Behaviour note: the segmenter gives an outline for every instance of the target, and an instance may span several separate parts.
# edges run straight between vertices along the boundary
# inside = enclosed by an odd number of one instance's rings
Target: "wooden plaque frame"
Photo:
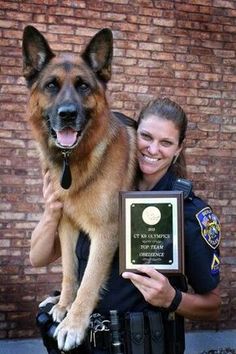
[[[162,273],[175,274],[184,274],[184,233],[183,210],[183,191],[146,191],[144,192],[136,191],[130,192],[120,192],[119,238],[119,251],[120,273],[127,271],[136,271],[136,266],[145,264],[154,267]]]

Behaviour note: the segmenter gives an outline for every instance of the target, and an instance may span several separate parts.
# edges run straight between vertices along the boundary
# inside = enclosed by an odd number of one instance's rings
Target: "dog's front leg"
[[[75,251],[79,233],[78,229],[73,226],[73,225],[67,217],[63,215],[62,219],[59,226],[59,234],[61,247],[62,259],[62,269],[63,275],[62,284],[62,288],[59,302],[52,308],[51,313],[54,321],[61,322],[70,308],[75,298],[78,287],[78,281],[77,277],[78,267],[78,262]]]
[[[56,333],[59,349],[66,351],[76,347],[76,346],[80,345],[84,338],[86,330],[89,324],[89,318],[95,307],[99,299],[100,291],[107,278],[114,254],[117,247],[117,239],[116,232],[108,228],[105,230],[97,230],[96,235],[92,235],[91,240],[90,253],[86,269],[75,300],[72,305],[67,315],[57,328]]]

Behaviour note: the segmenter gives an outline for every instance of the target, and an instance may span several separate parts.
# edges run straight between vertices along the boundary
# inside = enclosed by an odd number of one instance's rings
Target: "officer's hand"
[[[58,303],[60,299],[60,295],[55,295],[57,296],[50,296],[45,299],[41,302],[39,304],[39,308],[43,308],[44,307],[49,303],[55,304],[54,305]]]
[[[54,218],[60,218],[62,211],[63,205],[60,201],[57,192],[53,189],[53,185],[51,180],[50,177],[49,171],[47,171],[44,176],[43,179],[43,196],[45,204],[45,211]]]
[[[132,282],[138,289],[142,294],[147,302],[154,306],[162,307],[167,308],[169,307],[175,295],[175,290],[169,282],[168,278],[153,268],[144,265],[136,268],[141,274],[130,272],[125,272],[122,274],[123,278],[132,280]]]

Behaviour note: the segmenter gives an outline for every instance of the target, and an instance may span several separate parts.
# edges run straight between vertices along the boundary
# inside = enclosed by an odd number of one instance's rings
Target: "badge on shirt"
[[[221,237],[220,225],[219,221],[217,217],[212,211],[210,207],[206,207],[196,214],[196,217],[199,223],[201,230],[201,232],[202,236],[207,243],[211,248],[216,249],[219,245]]]
[[[212,275],[216,275],[219,274],[220,266],[220,261],[217,255],[215,254],[214,253],[213,258],[211,265],[211,273]]]

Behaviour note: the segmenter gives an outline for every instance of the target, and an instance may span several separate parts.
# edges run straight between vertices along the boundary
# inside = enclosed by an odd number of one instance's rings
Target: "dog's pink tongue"
[[[74,130],[70,128],[66,128],[64,129],[56,132],[57,136],[57,139],[60,145],[65,146],[73,146],[71,145],[75,144],[77,136],[77,132]]]

